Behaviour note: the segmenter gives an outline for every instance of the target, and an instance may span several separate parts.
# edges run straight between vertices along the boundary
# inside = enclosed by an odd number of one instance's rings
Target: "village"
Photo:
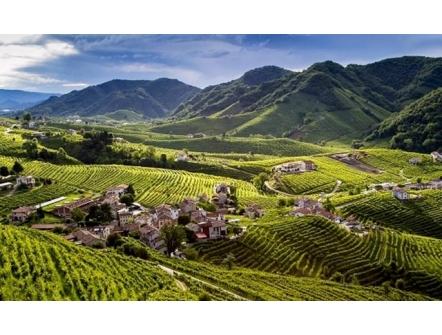
[[[166,245],[161,236],[161,231],[164,226],[181,224],[187,229],[187,243],[201,243],[238,238],[246,231],[246,227],[229,231],[228,226],[238,226],[239,220],[234,215],[242,215],[253,221],[265,216],[265,212],[258,204],[250,203],[238,214],[238,200],[228,184],[224,182],[214,185],[212,197],[202,194],[195,198],[185,197],[180,203],[170,204],[164,203],[149,209],[133,201],[122,201],[130,193],[134,193],[132,186],[124,184],[109,188],[101,195],[95,198],[89,197],[77,198],[72,201],[60,204],[66,197],[54,199],[44,204],[32,206],[22,206],[11,211],[9,221],[13,224],[27,223],[34,214],[45,206],[54,204],[49,212],[65,223],[33,223],[30,228],[42,230],[52,230],[56,228],[65,232],[64,238],[74,243],[92,247],[105,247],[107,238],[111,233],[135,237],[147,246],[162,253],[167,253]],[[351,232],[363,235],[376,228],[374,225],[363,225],[353,216],[343,218],[333,213],[322,197],[319,201],[304,196],[294,200],[294,207],[287,215],[297,217],[312,215],[320,216],[332,221]],[[370,185],[366,188],[372,191],[391,191],[392,196],[401,201],[422,200],[422,195],[409,194],[408,190],[442,189],[442,180],[432,180],[425,183],[414,183],[408,182],[402,185],[390,182]],[[296,173],[310,171],[317,169],[312,161],[301,161],[281,164],[273,168],[274,173]],[[0,190],[10,190],[18,187],[30,189],[35,188],[36,180],[32,175],[17,176],[15,186],[11,181],[0,184]],[[107,219],[96,222],[92,221],[97,210],[108,211]],[[435,162],[440,160],[441,156],[431,153],[432,158]],[[74,213],[79,210],[85,215],[78,219]],[[409,164],[419,164],[419,159],[410,159]],[[175,256],[183,254],[177,250]],[[227,219],[226,215],[236,218]]]

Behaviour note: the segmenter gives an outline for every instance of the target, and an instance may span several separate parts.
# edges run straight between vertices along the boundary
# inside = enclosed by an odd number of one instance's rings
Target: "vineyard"
[[[378,230],[370,232],[367,236],[361,237],[351,234],[331,221],[315,216],[309,216],[301,218],[281,218],[269,220],[263,225],[249,227],[246,234],[240,240],[200,245],[198,249],[204,261],[219,264],[228,253],[234,254],[238,266],[271,273],[280,273],[284,275],[329,279],[337,272],[342,274],[345,282],[349,283],[355,280],[363,286],[378,286],[387,281],[395,281],[401,277],[406,283],[406,289],[432,296],[441,299],[442,271],[439,265],[442,254],[442,241],[400,233],[390,230]]]
[[[10,197],[0,197],[0,213],[4,214],[9,212],[12,209],[17,208],[24,205],[37,205],[44,202],[63,196],[76,190],[75,187],[62,183],[56,183],[58,184],[47,185],[32,189],[24,193],[19,193],[14,195]]]
[[[354,215],[362,221],[370,221],[376,224],[387,227],[414,234],[438,238],[442,238],[442,223],[440,220],[442,213],[441,205],[442,197],[440,190],[430,190],[421,192],[424,200],[414,201],[402,202],[393,197],[390,192],[377,192],[372,196],[360,199],[344,207],[342,211],[344,215]]]
[[[55,165],[36,161],[32,162],[22,161],[26,174],[30,174],[40,178],[49,178],[55,183],[60,183],[70,186],[65,190],[68,194],[72,188],[81,188],[95,192],[102,192],[110,187],[122,184],[132,184],[137,192],[136,200],[145,206],[150,207],[165,203],[181,202],[184,197],[195,197],[203,193],[212,195],[214,185],[224,181],[236,186],[236,195],[241,205],[245,206],[252,201],[266,208],[276,207],[277,198],[261,195],[251,183],[230,178],[217,177],[211,175],[175,170],[112,165]],[[4,161],[12,166],[13,162],[11,159],[2,157],[0,163]],[[54,197],[64,195],[62,191],[58,193],[54,192]],[[31,205],[42,200],[38,198],[31,201]],[[9,198],[12,202],[14,197]],[[44,200],[51,200],[46,198]]]
[[[426,296],[400,291],[392,288],[387,296],[380,288],[367,288],[356,285],[344,285],[328,281],[289,277],[244,269],[229,270],[222,268],[190,261],[184,262],[171,259],[155,253],[150,253],[153,259],[187,275],[201,279],[204,283],[198,282],[187,276],[180,276],[179,280],[186,283],[187,290],[183,291],[176,284],[175,279],[148,261],[121,255],[113,251],[96,250],[74,245],[58,236],[28,229],[8,226],[0,226],[0,300],[37,300],[41,301],[76,300],[197,300],[200,293],[206,292],[212,300],[233,300],[232,295],[223,292],[215,287],[221,287],[252,300],[428,300]],[[209,287],[206,283],[211,283],[216,286]]]
[[[1,300],[36,300],[40,301],[51,300],[196,300],[196,296],[190,293],[179,290],[172,277],[145,261],[130,257],[121,255],[111,251],[96,251],[72,244],[53,234],[34,231],[29,229],[5,226],[0,226],[0,292]]]

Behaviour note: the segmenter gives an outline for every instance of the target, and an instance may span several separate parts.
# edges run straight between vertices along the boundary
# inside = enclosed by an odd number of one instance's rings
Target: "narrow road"
[[[337,179],[336,184],[334,188],[331,193],[326,194],[325,197],[330,197],[334,195],[334,194],[338,189],[342,183],[342,181],[338,180]]]
[[[269,181],[265,181],[265,183],[264,183],[266,187],[270,190],[282,195],[289,197],[293,197],[294,195],[295,194],[291,194],[281,191],[277,190],[270,186],[271,185],[267,182]]]
[[[182,291],[186,291],[187,290],[187,286],[182,282],[177,279],[175,279],[175,281],[177,285]]]
[[[14,194],[18,187],[17,183],[15,186],[14,184],[14,186],[9,193],[5,195],[5,197],[9,197],[13,195],[14,195]]]
[[[169,274],[173,276],[176,274],[186,276],[192,279],[193,280],[200,282],[208,286],[210,286],[233,296],[237,299],[247,301],[249,300],[232,292],[224,289],[220,287],[207,282],[194,277],[184,273],[176,271],[170,268],[166,267],[162,265],[158,265],[159,269],[160,268]]]

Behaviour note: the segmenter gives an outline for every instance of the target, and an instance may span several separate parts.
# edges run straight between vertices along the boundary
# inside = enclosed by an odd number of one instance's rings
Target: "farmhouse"
[[[181,213],[187,214],[196,210],[196,208],[198,201],[190,198],[186,198],[181,202],[180,207]]]
[[[110,195],[114,194],[120,197],[122,195],[127,192],[127,190],[129,186],[125,184],[124,184],[109,188],[108,189],[106,195]]]
[[[263,216],[264,216],[265,212],[261,209],[259,205],[255,204],[249,204],[247,208],[245,210],[245,215],[252,219],[259,218]]]
[[[100,237],[100,236],[86,230],[78,230],[80,231],[73,232],[72,235],[74,235],[77,239],[79,241],[84,245],[87,246],[91,246],[97,243],[101,243],[104,247],[106,244],[106,240]]]
[[[392,195],[398,199],[401,200],[408,200],[409,198],[409,193],[404,190],[404,189],[399,187],[395,187],[392,192]]]
[[[35,180],[33,176],[21,176],[16,179],[16,181],[18,186],[23,185],[24,185],[28,188],[31,188],[35,186]]]
[[[418,158],[413,158],[409,159],[409,164],[414,165],[416,165],[422,162],[422,159],[417,157]]]
[[[82,211],[87,212],[91,206],[97,204],[97,201],[90,198],[84,198],[68,204],[57,206],[53,209],[53,214],[62,218],[69,219],[71,218],[71,210],[77,207],[81,209]]]
[[[146,244],[152,248],[160,252],[165,252],[166,250],[165,244],[163,239],[160,238],[160,234],[159,230],[155,227],[153,226],[147,225],[140,228],[140,241]]]
[[[303,172],[313,170],[315,169],[314,163],[312,161],[308,160],[307,161],[293,162],[286,163],[279,165],[275,166],[273,169],[274,172],[282,172],[286,173]]]
[[[318,201],[313,201],[315,200],[305,197],[302,198],[295,201],[295,205],[299,207],[299,208],[316,209],[322,209],[323,207],[322,203]]]
[[[131,220],[133,217],[133,213],[128,211],[129,210],[125,208],[123,209],[122,209],[117,212],[118,214],[118,220],[120,225],[128,224]]]
[[[30,215],[36,211],[35,207],[28,206],[24,206],[18,208],[11,211],[10,219],[8,220],[11,222],[17,222],[21,223],[24,222],[29,219]]]

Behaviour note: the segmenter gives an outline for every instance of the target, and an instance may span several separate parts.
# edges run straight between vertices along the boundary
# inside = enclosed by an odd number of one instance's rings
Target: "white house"
[[[26,187],[31,188],[35,186],[35,180],[33,176],[21,176],[16,179],[16,181],[18,186],[23,185],[28,186]]]
[[[188,157],[186,153],[184,152],[180,152],[182,153],[179,153],[177,157],[177,161],[187,161]]]
[[[409,198],[409,193],[407,192],[402,188],[397,187],[393,189],[392,194],[395,197],[400,200],[408,200]]]

